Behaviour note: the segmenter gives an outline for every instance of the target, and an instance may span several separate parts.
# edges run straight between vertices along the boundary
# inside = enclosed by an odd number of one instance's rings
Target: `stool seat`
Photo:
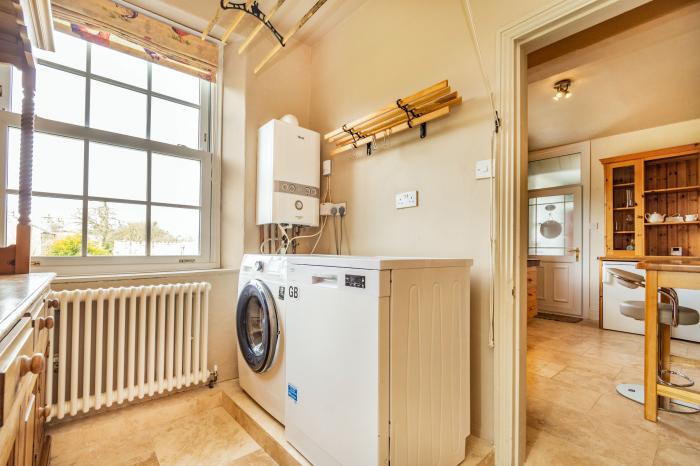
[[[643,321],[645,317],[645,301],[624,301],[620,306],[620,312],[624,315],[635,319],[636,320]],[[678,306],[678,325],[694,325],[700,322],[700,314],[694,309],[682,306]],[[671,326],[673,319],[673,306],[668,303],[658,303],[659,323]]]

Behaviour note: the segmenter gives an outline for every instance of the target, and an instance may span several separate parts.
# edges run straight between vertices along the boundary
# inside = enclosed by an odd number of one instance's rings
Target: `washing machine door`
[[[242,355],[251,369],[258,373],[267,371],[274,362],[280,330],[275,302],[267,286],[261,281],[254,279],[247,283],[239,295],[236,318],[237,334],[239,346]]]

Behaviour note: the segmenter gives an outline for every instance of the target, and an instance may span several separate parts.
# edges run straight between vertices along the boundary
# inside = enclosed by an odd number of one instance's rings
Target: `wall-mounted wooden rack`
[[[324,139],[335,144],[336,148],[331,151],[330,155],[336,155],[359,147],[366,146],[368,155],[371,155],[373,143],[378,139],[387,137],[414,127],[420,127],[420,137],[424,138],[427,133],[426,123],[450,113],[450,107],[461,104],[462,100],[458,93],[451,90],[447,79],[407,97],[399,99],[383,108],[344,125],[324,135]]]

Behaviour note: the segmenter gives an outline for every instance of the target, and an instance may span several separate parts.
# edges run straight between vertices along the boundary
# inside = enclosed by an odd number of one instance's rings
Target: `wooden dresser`
[[[538,311],[538,303],[537,292],[538,284],[537,280],[538,276],[538,267],[541,261],[534,259],[528,259],[527,264],[527,320],[529,321],[537,315]]]
[[[47,316],[48,306],[57,307],[58,303],[46,301],[54,273],[33,273],[29,274],[0,276],[0,421],[0,464],[23,466],[44,465],[48,463],[50,440],[45,434],[45,418],[51,409],[45,405],[46,367],[48,356],[48,330],[54,326],[53,317]]]

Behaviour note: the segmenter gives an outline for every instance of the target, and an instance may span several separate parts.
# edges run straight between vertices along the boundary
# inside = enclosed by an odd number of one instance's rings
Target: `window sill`
[[[161,278],[168,278],[188,276],[197,276],[214,275],[232,273],[237,273],[239,269],[225,268],[213,268],[211,269],[188,270],[155,272],[127,273],[84,275],[70,275],[58,276],[51,282],[57,284],[80,283],[129,280],[137,280]]]

